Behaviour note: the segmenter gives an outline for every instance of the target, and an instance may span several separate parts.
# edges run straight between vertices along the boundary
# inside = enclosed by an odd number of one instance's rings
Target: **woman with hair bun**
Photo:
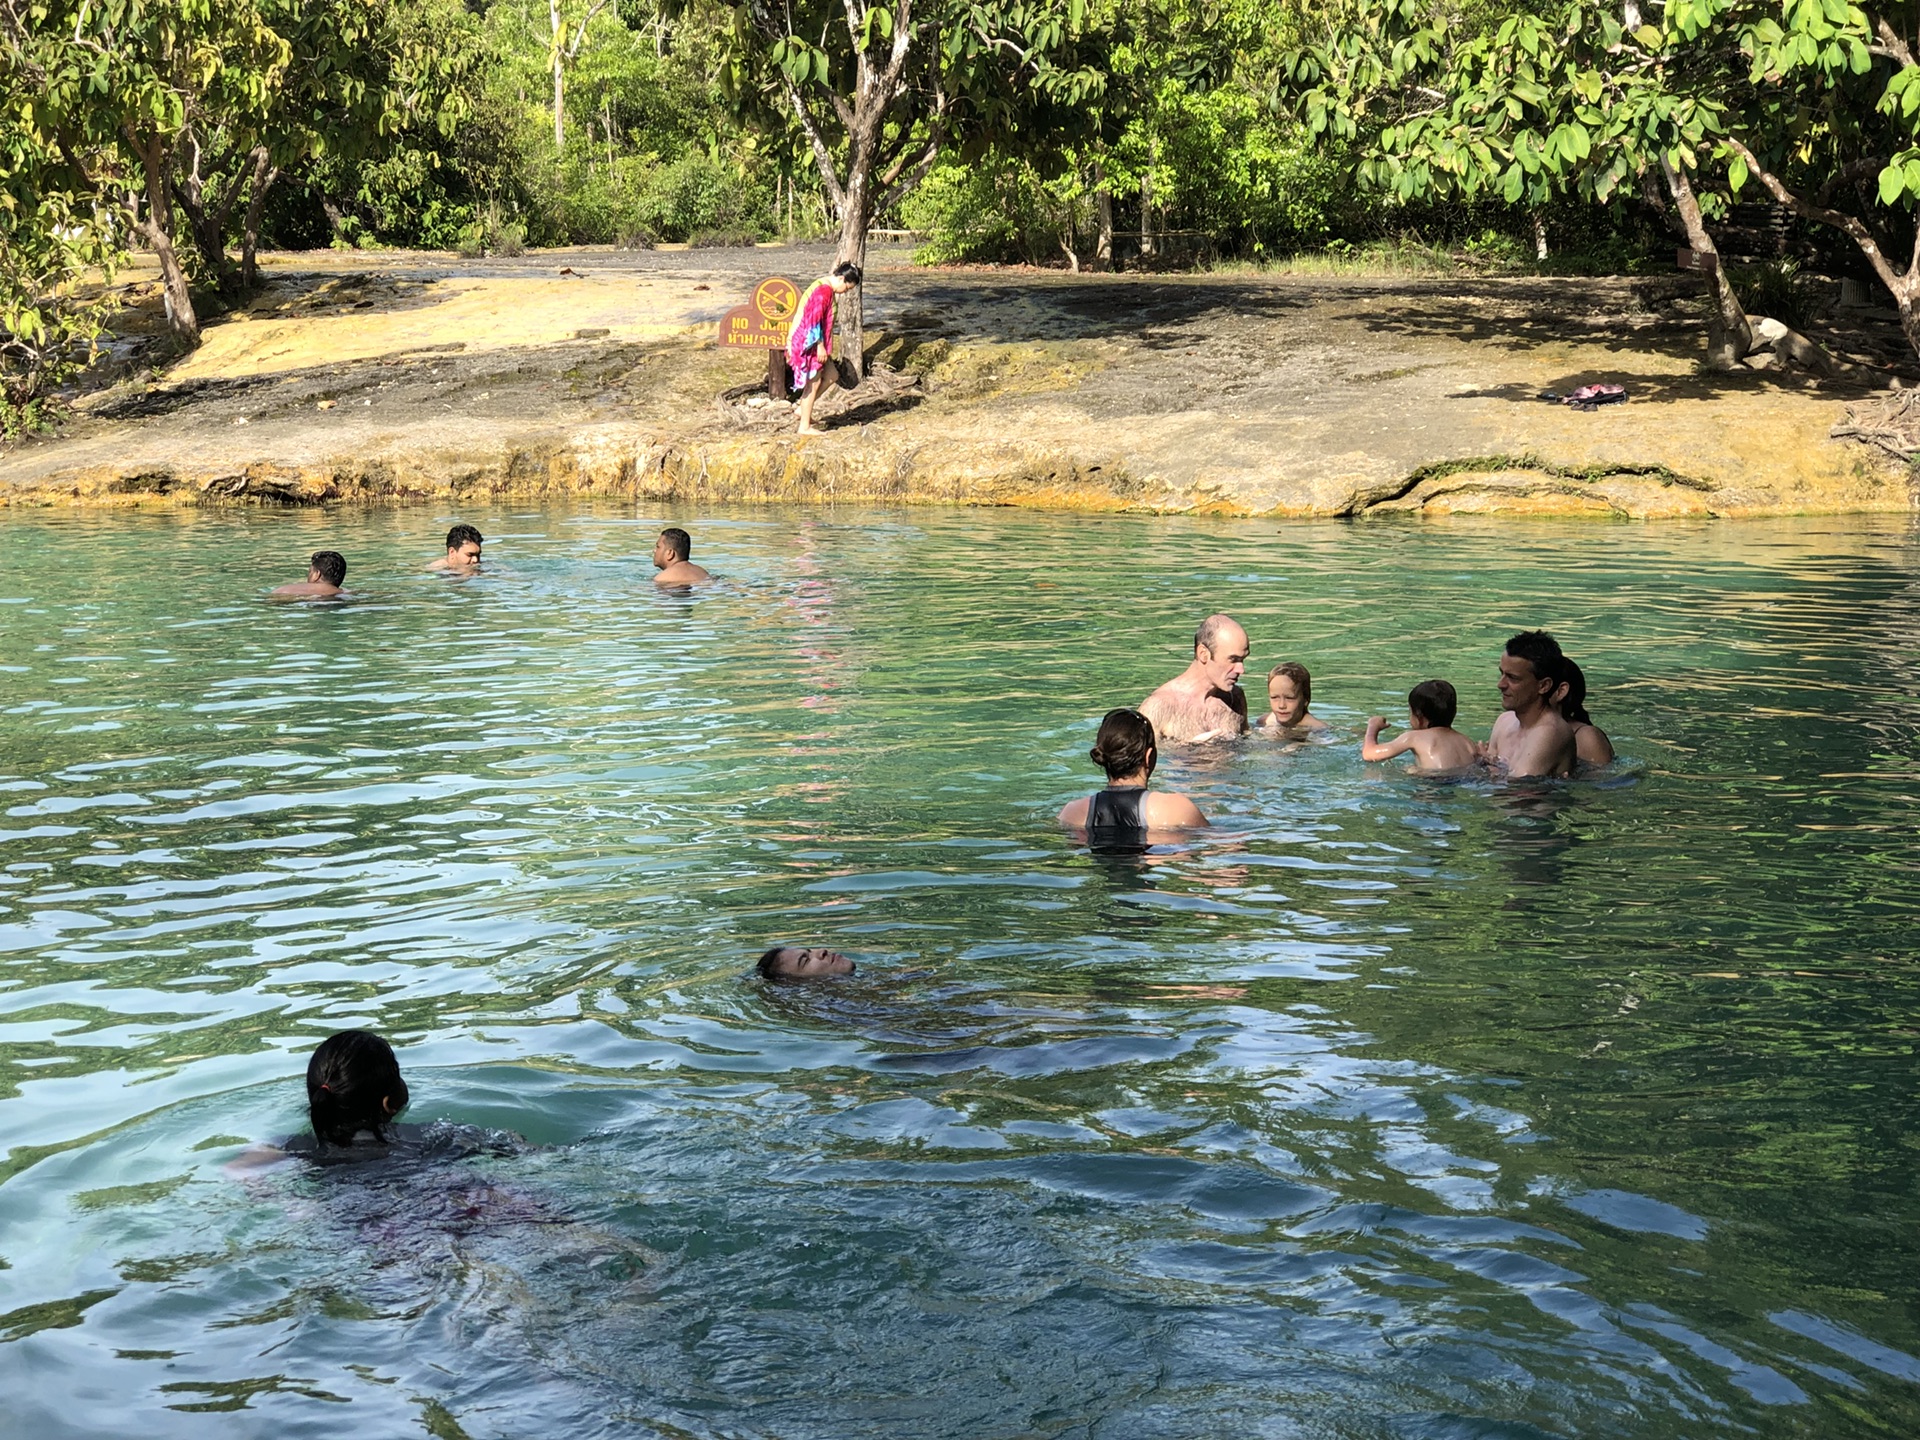
[[[1147,787],[1158,760],[1154,725],[1135,708],[1117,708],[1106,713],[1089,757],[1104,769],[1108,778],[1106,789],[1066,805],[1059,814],[1060,823],[1084,832],[1088,846],[1097,850],[1140,850],[1167,837],[1163,832],[1208,826],[1208,820],[1186,795],[1150,792]]]

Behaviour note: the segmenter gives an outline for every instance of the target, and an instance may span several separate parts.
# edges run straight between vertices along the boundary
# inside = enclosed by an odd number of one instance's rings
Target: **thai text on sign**
[[[793,281],[776,276],[763,279],[755,286],[749,303],[726,311],[720,323],[719,342],[722,346],[785,350],[789,329],[799,301],[799,291]]]

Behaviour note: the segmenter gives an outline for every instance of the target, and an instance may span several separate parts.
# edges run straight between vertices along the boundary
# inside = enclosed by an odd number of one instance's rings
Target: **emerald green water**
[[[1909,1436],[1920,1430],[1920,1103],[1916,1102],[1920,546],[1904,522],[1395,527],[827,510],[677,514],[483,511],[489,570],[471,582],[422,574],[450,517],[432,514],[0,515],[0,1430],[49,1436],[1467,1437]],[[1248,625],[1254,676],[1298,658],[1341,745],[1290,749],[1257,739],[1162,766],[1217,822],[1206,840],[1138,862],[1090,859],[1054,829],[1054,809],[1096,782],[1085,756],[1098,715],[1175,673],[1197,618],[1221,607]],[[1460,686],[1463,727],[1485,735],[1501,641],[1528,625],[1551,627],[1584,665],[1623,762],[1601,781],[1526,787],[1420,782],[1356,759],[1361,722],[1431,674]],[[392,1036],[414,1089],[411,1116],[517,1129],[533,1152],[376,1178],[225,1168],[244,1146],[302,1126],[304,1058],[322,1035],[353,1024]],[[757,951],[783,938],[846,948],[862,965],[850,982],[770,989],[744,977]],[[645,558],[657,526],[677,520],[724,583],[693,598],[654,595]],[[348,554],[353,604],[272,606],[260,597],[323,544]]]

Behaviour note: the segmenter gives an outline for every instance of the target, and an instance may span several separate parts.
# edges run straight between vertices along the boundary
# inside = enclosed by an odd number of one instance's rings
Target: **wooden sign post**
[[[721,320],[718,340],[722,347],[768,349],[767,393],[770,399],[786,401],[790,385],[790,374],[786,361],[786,349],[790,327],[799,303],[799,290],[793,282],[783,277],[766,277],[756,284],[749,303],[729,310]]]

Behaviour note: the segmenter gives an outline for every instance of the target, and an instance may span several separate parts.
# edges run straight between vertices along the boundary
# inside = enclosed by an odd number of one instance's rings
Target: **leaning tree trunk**
[[[258,242],[266,195],[280,173],[279,167],[271,165],[269,151],[260,145],[251,154],[253,165],[248,204],[243,223],[243,249],[241,267],[242,286],[250,293],[258,285],[257,256]]]
[[[1920,356],[1920,221],[1916,222],[1912,257],[1904,271],[1888,256],[1867,226],[1856,216],[1807,201],[1787,187],[1738,137],[1728,137],[1726,143],[1747,165],[1750,172],[1775,200],[1806,220],[1833,227],[1849,235],[1896,302],[1903,334],[1916,354]],[[1902,44],[1899,55],[1911,61]]]
[[[146,186],[146,213],[135,230],[156,254],[161,274],[163,301],[169,328],[176,337],[193,346],[200,342],[200,329],[184,270],[172,240],[172,207],[168,189],[169,148],[158,134],[141,137],[128,129],[127,136],[141,159]]]
[[[1684,170],[1663,159],[1660,164],[1690,246],[1704,268],[1705,277],[1713,293],[1713,303],[1708,312],[1709,367],[1716,370],[1732,370],[1754,347],[1754,335],[1748,318],[1719,261],[1717,249],[1705,226],[1699,205]]]

